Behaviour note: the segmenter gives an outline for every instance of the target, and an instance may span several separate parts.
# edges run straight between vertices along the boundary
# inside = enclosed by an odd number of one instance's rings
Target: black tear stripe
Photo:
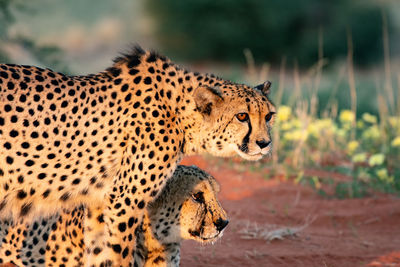
[[[211,208],[207,207],[208,212],[211,214],[211,218],[212,216],[213,218],[214,214]]]
[[[197,209],[196,215],[198,215],[195,217],[202,218],[202,223],[201,221],[200,225],[198,224],[197,223],[196,228],[199,228],[203,225],[204,219],[205,221],[206,212],[203,207],[203,205],[199,205],[201,206]],[[195,230],[198,231],[197,229]]]
[[[250,140],[250,136],[252,131],[251,120],[249,117],[248,124],[249,130],[245,137],[243,138],[242,145],[238,148],[245,153],[249,152],[248,151],[248,144]],[[250,105],[247,105],[249,114],[250,114]]]
[[[242,145],[239,147],[241,151],[243,151],[245,153],[249,152],[248,151],[248,144],[250,140],[250,136],[252,131],[252,128],[250,119],[249,118],[248,123],[249,130],[248,132],[244,138],[243,137]]]

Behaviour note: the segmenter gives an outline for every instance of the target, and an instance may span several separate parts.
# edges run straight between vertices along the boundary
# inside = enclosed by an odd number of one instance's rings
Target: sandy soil
[[[268,180],[262,178],[262,174],[235,171],[224,164],[212,164],[200,157],[187,157],[181,164],[188,165],[194,164],[212,173],[221,184],[220,201],[229,214],[230,222],[222,238],[213,245],[204,245],[189,241],[182,243],[181,266],[314,266],[350,266],[400,266],[400,199],[389,195],[376,195],[368,198],[339,200],[323,198],[314,192],[310,187],[294,184],[290,181],[281,181],[277,178]]]

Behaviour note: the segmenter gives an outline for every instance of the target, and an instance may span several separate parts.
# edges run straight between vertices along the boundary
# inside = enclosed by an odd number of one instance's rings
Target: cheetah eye
[[[192,197],[194,201],[200,203],[204,203],[204,199],[203,192],[199,192],[192,194]]]
[[[274,114],[275,114],[275,112],[272,112],[268,113],[265,117],[266,122],[269,122]]]
[[[249,118],[249,117],[248,113],[238,113],[237,115],[236,113],[236,117],[240,122],[244,122],[248,120]]]

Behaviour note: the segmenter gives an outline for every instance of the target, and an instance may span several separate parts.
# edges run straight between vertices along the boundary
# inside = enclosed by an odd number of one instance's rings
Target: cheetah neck
[[[118,63],[108,70],[108,75],[117,76],[112,79],[121,79],[129,82],[138,83],[137,87],[145,89],[140,95],[149,94],[157,99],[156,105],[167,111],[167,116],[171,116],[172,122],[176,125],[174,134],[181,133],[183,137],[181,152],[186,155],[206,153],[206,149],[198,133],[202,127],[203,115],[197,111],[195,102],[193,96],[193,92],[197,87],[206,85],[212,87],[218,85],[222,80],[212,75],[206,74],[201,74],[183,69],[177,65],[172,63],[167,59],[160,56],[150,62],[147,59],[152,55],[144,54],[130,60],[126,60]],[[120,99],[126,98],[123,93]],[[129,63],[133,60],[136,63]]]
[[[153,266],[152,264],[159,266],[172,262],[173,259],[179,257],[180,247],[180,239],[176,240],[176,242],[162,243],[162,237],[158,236],[157,231],[153,229],[149,218],[146,212],[143,219],[142,230],[138,232],[137,239],[137,251],[141,256],[140,258],[144,259],[145,263],[144,262],[143,266]]]

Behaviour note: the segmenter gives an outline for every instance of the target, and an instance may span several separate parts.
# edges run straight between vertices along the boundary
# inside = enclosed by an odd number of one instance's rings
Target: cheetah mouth
[[[237,148],[235,148],[236,153],[241,157],[247,160],[254,161],[260,160],[263,156],[267,154],[266,152],[265,154],[261,151],[260,151],[256,153],[252,154],[248,153],[244,153],[244,152]]]
[[[240,157],[241,157],[246,160],[252,161],[256,161],[261,159],[262,158],[267,155],[270,155],[272,150],[271,148],[271,144],[266,147],[265,148],[250,152],[246,150],[245,151],[241,149],[241,146],[232,145],[233,149]]]
[[[199,231],[191,230],[188,231],[191,236],[197,239],[200,239],[200,241],[205,242],[213,242],[220,238],[223,234],[223,231],[218,231],[214,236],[210,237],[206,237],[201,235]]]

